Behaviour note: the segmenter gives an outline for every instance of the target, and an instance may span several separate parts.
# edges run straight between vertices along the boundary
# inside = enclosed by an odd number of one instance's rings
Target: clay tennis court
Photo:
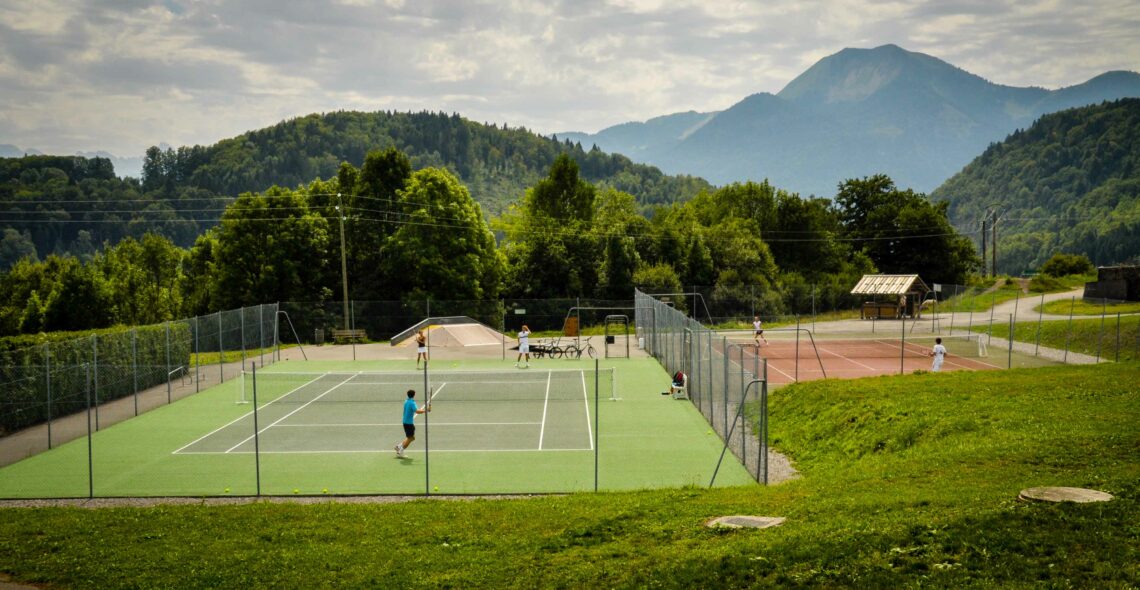
[[[826,378],[848,379],[932,370],[931,350],[936,336],[884,337],[820,334],[796,338],[796,331],[784,332],[777,329],[765,332],[768,341],[757,346],[752,338],[737,332],[727,334],[730,349],[738,348],[742,356],[745,367],[751,366],[756,355],[767,360],[769,384],[777,385]],[[942,372],[967,370],[971,371],[1005,369],[1009,363],[1006,349],[989,351],[984,334],[941,336],[948,353],[941,368]]]

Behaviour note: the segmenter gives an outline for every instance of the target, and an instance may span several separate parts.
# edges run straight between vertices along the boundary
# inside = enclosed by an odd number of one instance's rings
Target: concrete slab
[[[1114,498],[1111,494],[1089,489],[1070,487],[1037,487],[1022,490],[1018,496],[1019,500],[1032,501],[1089,503],[1110,501]]]

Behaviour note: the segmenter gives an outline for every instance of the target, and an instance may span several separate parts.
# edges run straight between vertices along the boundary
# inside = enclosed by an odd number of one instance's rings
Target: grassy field
[[[1035,345],[1085,354],[1107,360],[1120,361],[1140,360],[1140,316],[1122,316],[1119,321],[1119,334],[1116,316],[1090,319],[1059,320],[1039,322],[1016,323],[1014,331],[1014,340]],[[1008,323],[993,326],[993,336],[1005,338],[1009,332]],[[973,331],[980,333],[989,333],[989,326],[974,326]]]
[[[463,501],[421,500],[396,504],[256,504],[133,508],[6,508],[0,511],[0,572],[22,582],[70,588],[149,587],[193,588],[256,587],[565,587],[1134,588],[1140,585],[1140,407],[1136,362],[1111,365],[819,381],[787,387],[771,393],[772,440],[797,463],[803,477],[774,487],[696,488]],[[1114,502],[1090,505],[1025,503],[1015,499],[1022,488],[1049,485],[1089,487],[1115,494]],[[707,519],[733,513],[787,517],[783,526],[765,530],[713,530],[702,526]]]
[[[1043,312],[1048,314],[1065,315],[1071,314],[1088,316],[1092,315],[1099,316],[1103,314],[1108,315],[1140,313],[1140,302],[1125,302],[1104,304],[1097,302],[1088,302],[1079,299],[1075,301],[1060,300],[1048,302],[1033,309],[1042,308]]]

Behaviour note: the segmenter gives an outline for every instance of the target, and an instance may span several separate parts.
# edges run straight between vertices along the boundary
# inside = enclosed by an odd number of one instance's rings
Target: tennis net
[[[982,358],[988,356],[985,334],[945,335],[941,336],[923,335],[887,337],[847,336],[814,334],[812,338],[802,337],[797,339],[783,335],[768,338],[768,343],[759,345],[759,355],[764,358],[777,359],[814,358],[818,355],[825,360],[829,357],[839,356],[849,358],[914,358],[930,356],[938,337],[949,355],[967,358]],[[754,344],[752,338],[730,337],[729,342],[745,345]]]
[[[614,369],[546,370],[525,369],[510,371],[428,371],[427,380],[432,400],[441,402],[576,401],[594,398],[596,381],[598,396],[609,399],[614,395]],[[417,391],[417,400],[423,402],[428,398],[424,395],[425,373],[421,371],[393,372],[291,372],[263,371],[243,374],[239,403],[253,402],[255,387],[258,403],[381,403],[405,400],[408,389]]]

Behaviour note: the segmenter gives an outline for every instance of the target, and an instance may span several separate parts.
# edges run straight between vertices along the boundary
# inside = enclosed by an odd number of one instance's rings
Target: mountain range
[[[702,177],[715,184],[767,179],[777,187],[804,195],[832,197],[839,182],[885,172],[901,187],[929,193],[994,143],[1048,113],[1125,97],[1140,97],[1140,73],[1121,71],[1106,72],[1082,84],[1052,91],[1036,87],[1012,87],[993,83],[936,58],[889,44],[872,49],[845,49],[816,63],[776,94],[754,94],[723,111],[702,113],[691,111],[613,126],[592,134],[574,132],[557,134],[558,139],[567,139],[656,166],[668,174],[688,174]]]

